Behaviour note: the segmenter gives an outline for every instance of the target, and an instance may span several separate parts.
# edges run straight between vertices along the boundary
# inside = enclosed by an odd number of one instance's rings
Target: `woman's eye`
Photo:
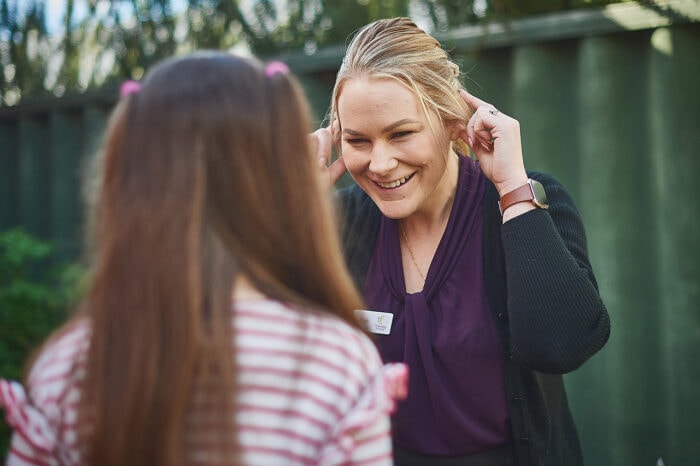
[[[401,131],[392,134],[392,138],[396,139],[397,138],[401,138],[406,137],[414,133],[412,132],[414,131]]]
[[[345,141],[347,144],[356,145],[364,143],[368,142],[367,141],[366,139],[356,138],[347,138],[349,139],[345,139]]]

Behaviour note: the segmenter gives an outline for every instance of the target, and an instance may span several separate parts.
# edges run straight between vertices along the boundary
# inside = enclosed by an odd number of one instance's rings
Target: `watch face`
[[[534,197],[533,201],[538,207],[543,208],[548,208],[548,203],[546,193],[542,184],[535,180],[531,180],[531,184],[533,191]]]

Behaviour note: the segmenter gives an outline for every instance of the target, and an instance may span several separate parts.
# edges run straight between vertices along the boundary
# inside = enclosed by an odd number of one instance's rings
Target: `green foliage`
[[[241,24],[246,42],[254,53],[262,56],[295,50],[304,50],[309,53],[324,45],[344,43],[351,33],[372,20],[385,17],[409,16],[409,0],[356,1],[340,0],[322,0],[318,1],[288,0],[282,9],[279,2],[269,1],[258,1],[252,11],[245,12],[238,9],[238,20]]]
[[[18,100],[22,93],[38,95],[46,92],[44,84],[49,56],[46,49],[41,45],[45,43],[46,33],[46,21],[43,1],[31,2],[26,11],[19,11],[16,2],[8,2],[8,0],[0,0],[0,105]]]
[[[495,21],[506,21],[526,16],[593,7],[599,7],[614,3],[620,3],[631,0],[486,0],[482,1],[476,0],[419,0],[419,4],[431,21],[434,30],[444,31],[457,26]]]
[[[23,368],[32,351],[66,318],[68,309],[77,297],[79,279],[83,275],[81,267],[76,265],[49,266],[53,250],[50,244],[36,238],[18,228],[0,233],[0,378],[21,380]],[[0,459],[6,450],[9,437],[9,430],[5,424],[0,422]]]
[[[71,0],[55,3],[54,8],[65,12],[60,31],[46,31],[45,0],[27,0],[23,2],[0,0],[0,105],[15,105],[23,97],[52,93],[59,96],[67,92],[79,92],[128,78],[139,79],[152,64],[176,53],[200,49],[230,49],[241,46],[262,57],[297,50],[312,53],[320,47],[344,43],[354,30],[377,18],[415,15],[431,31],[443,31],[456,26],[516,18],[528,15],[617,3],[624,0],[259,0],[255,1],[225,0],[120,0],[78,2]],[[78,17],[78,5],[87,9],[87,14]]]

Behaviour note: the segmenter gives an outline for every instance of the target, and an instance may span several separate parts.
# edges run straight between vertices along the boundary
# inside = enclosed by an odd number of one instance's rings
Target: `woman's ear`
[[[458,120],[455,120],[447,124],[446,131],[451,142],[451,146],[454,151],[461,155],[468,156],[470,152],[470,147],[467,138],[467,122]]]
[[[448,123],[447,128],[450,140],[451,141],[457,141],[460,137],[462,133],[466,130],[467,123],[459,120],[455,120]]]

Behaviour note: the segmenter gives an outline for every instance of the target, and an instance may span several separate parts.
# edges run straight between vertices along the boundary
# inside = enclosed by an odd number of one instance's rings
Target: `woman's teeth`
[[[392,181],[388,183],[377,182],[378,185],[383,188],[388,189],[395,188],[403,184],[409,179],[410,179],[410,175],[409,177],[403,177],[397,180]]]

